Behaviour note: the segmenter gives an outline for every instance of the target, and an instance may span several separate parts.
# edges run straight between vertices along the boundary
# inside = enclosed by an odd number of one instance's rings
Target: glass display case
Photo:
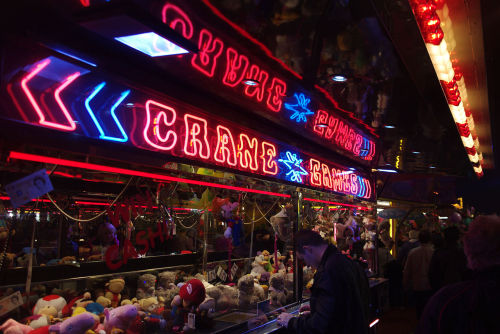
[[[53,318],[64,318],[74,313],[77,305],[84,305],[103,319],[102,308],[133,304],[141,311],[141,330],[178,331],[185,325],[175,312],[182,285],[195,279],[201,282],[205,292],[197,305],[196,328],[201,331],[240,330],[259,326],[273,320],[274,310],[284,307],[293,307],[304,300],[311,285],[312,270],[297,263],[294,258],[293,232],[300,228],[314,228],[345,252],[356,258],[363,257],[356,248],[358,244],[352,237],[340,231],[337,224],[354,231],[371,212],[365,203],[352,204],[333,195],[236,174],[173,162],[166,164],[160,174],[178,178],[179,182],[163,182],[157,179],[96,171],[90,163],[79,168],[15,159],[2,163],[2,175],[6,181],[45,167],[54,191],[14,209],[6,195],[2,196],[2,262],[0,292],[4,298],[19,291],[25,301],[22,306],[4,315],[20,321],[32,315],[30,309],[46,297],[52,295],[62,296],[67,304]],[[160,318],[160,324],[145,321],[149,312]],[[33,250],[30,267],[30,248]]]

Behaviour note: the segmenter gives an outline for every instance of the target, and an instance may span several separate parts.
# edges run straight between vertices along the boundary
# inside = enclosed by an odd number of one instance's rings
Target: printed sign
[[[43,169],[34,173],[23,178],[13,182],[5,186],[6,191],[10,198],[13,208],[16,208],[20,206],[53,190],[53,187],[45,169]]]
[[[0,316],[2,316],[7,313],[22,305],[23,301],[21,293],[18,291],[4,298],[0,299]]]
[[[208,282],[214,281],[216,278],[216,274],[215,270],[210,270],[212,271],[208,271],[207,276],[208,274]]]
[[[231,277],[235,278],[233,277],[235,277],[237,272],[239,268],[237,264],[235,263],[234,263],[231,269]]]

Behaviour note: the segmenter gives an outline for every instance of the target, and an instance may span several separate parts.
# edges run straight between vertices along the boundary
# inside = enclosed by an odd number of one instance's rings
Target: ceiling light
[[[341,75],[334,75],[330,78],[334,81],[337,82],[346,82],[347,80],[347,78],[345,76]]]
[[[246,78],[247,79],[243,79],[242,83],[245,85],[250,86],[259,86],[260,84],[260,82],[254,79]]]
[[[429,168],[432,168],[433,169],[437,167],[433,166],[429,166]]]
[[[319,128],[324,128],[328,127],[328,124],[326,123],[317,123],[315,126]]]
[[[419,154],[422,152],[414,151],[411,153],[415,154]]]
[[[385,125],[384,128],[389,129],[393,129],[396,127],[392,125]]]
[[[182,48],[163,37],[153,32],[147,32],[138,34],[118,37],[115,37],[116,40],[126,45],[150,56],[150,57],[154,57],[183,54],[190,52]]]
[[[372,169],[373,172],[377,172],[392,173],[398,173],[398,171],[394,169]]]

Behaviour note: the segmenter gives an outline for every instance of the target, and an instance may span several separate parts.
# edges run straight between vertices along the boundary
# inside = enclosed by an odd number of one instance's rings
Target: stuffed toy
[[[27,324],[34,329],[53,324],[57,319],[58,313],[57,309],[53,306],[49,305],[39,309],[38,313],[34,313],[33,316],[27,319]]]
[[[49,333],[66,334],[85,334],[89,330],[96,327],[97,323],[94,315],[88,312],[84,312],[68,318],[62,322],[57,324],[49,326]]]
[[[91,295],[90,292],[86,292],[81,296],[79,296],[74,298],[70,300],[70,302],[65,305],[62,311],[62,316],[64,317],[68,317],[72,314],[74,309],[77,307],[81,307],[85,308],[88,304],[95,302],[91,299]]]
[[[219,311],[236,309],[238,306],[238,291],[236,287],[225,285],[218,285],[206,289],[206,294],[210,297],[214,299],[215,303],[215,311]]]
[[[221,206],[221,211],[222,216],[227,224],[226,232],[225,230],[224,235],[227,239],[232,239],[233,245],[237,247],[241,244],[242,230],[242,221],[232,213],[239,205],[238,201],[232,203],[228,201],[228,202]]]
[[[166,271],[158,274],[158,287],[155,293],[158,297],[159,301],[169,306],[172,300],[179,292],[179,288],[175,285],[176,277],[176,273],[172,271]]]
[[[202,282],[197,279],[191,279],[182,286],[179,291],[179,294],[175,296],[171,303],[172,309],[171,313],[173,320],[173,330],[178,331],[182,330],[187,331],[194,328],[188,326],[188,314],[193,313],[195,314],[198,307],[205,300],[206,294],[205,288]]]
[[[156,297],[147,297],[149,298],[140,299],[139,304],[140,308],[143,313],[143,319],[145,323],[146,333],[153,333],[158,331],[162,331],[165,327],[166,323],[165,319],[156,312],[160,305]]]
[[[35,306],[33,310],[33,314],[42,314],[44,308],[51,308],[51,307],[55,308],[57,317],[62,317],[62,312],[63,308],[67,305],[66,300],[62,297],[58,295],[48,295],[44,297],[39,299],[35,305]],[[53,311],[49,311],[50,314]]]
[[[136,296],[138,300],[142,299],[155,296],[156,278],[157,277],[151,274],[143,274],[138,277],[137,286]]]
[[[285,274],[280,272],[281,273],[276,273],[271,276],[270,281],[269,291],[270,299],[270,304],[276,306],[280,307],[285,305],[293,300],[293,295],[292,291],[287,290],[285,286],[286,276]]]
[[[270,272],[268,270],[272,270],[272,267],[269,260],[269,252],[266,250],[262,251],[258,251],[256,256],[254,260],[251,265],[252,265],[251,275],[252,275],[258,279],[260,279],[262,274]]]
[[[138,310],[136,306],[132,305],[126,305],[111,309],[104,309],[104,330],[108,333],[119,333],[119,329],[124,333],[132,322],[135,320],[138,314]]]
[[[274,254],[270,255],[272,271],[272,273],[281,272],[285,272],[285,267],[283,263],[283,261],[285,258],[285,256],[282,256],[280,252],[278,251]],[[277,263],[275,262],[276,260],[277,262]]]
[[[0,327],[0,330],[5,334],[27,334],[33,331],[33,328],[29,326],[19,323],[13,319],[9,319],[3,323]]]
[[[238,286],[238,294],[239,308],[248,309],[252,305],[256,303],[265,299],[265,295],[264,290],[260,285],[256,283],[253,276],[248,274],[241,277],[238,281],[237,288]]]
[[[292,234],[292,229],[288,215],[286,211],[286,207],[283,207],[280,212],[271,217],[270,218],[270,222],[276,235],[278,235],[279,239],[285,242],[290,241]]]
[[[106,308],[111,306],[111,301],[110,299],[103,296],[99,296],[96,300],[96,303],[100,304],[103,308]]]
[[[125,286],[125,281],[121,278],[117,278],[115,279],[111,279],[106,285],[107,290],[104,297],[108,298],[111,302],[111,306],[114,307],[118,307],[120,303],[121,297],[121,293],[123,290]]]

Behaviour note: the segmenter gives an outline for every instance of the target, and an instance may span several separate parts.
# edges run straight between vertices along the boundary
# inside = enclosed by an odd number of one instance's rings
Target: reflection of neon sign
[[[284,164],[288,169],[286,175],[290,181],[294,182],[303,183],[302,176],[308,175],[308,172],[302,167],[302,163],[303,159],[297,158],[298,154],[295,154],[287,150],[285,154],[287,159],[279,159],[278,161]]]
[[[290,117],[291,120],[295,120],[298,123],[302,122],[307,123],[307,116],[315,114],[308,107],[310,99],[305,97],[305,95],[301,93],[299,94],[295,93],[294,96],[296,100],[296,104],[286,103],[284,104],[286,109],[290,110],[294,113]]]
[[[125,143],[144,149],[160,152],[171,156],[182,157],[250,173],[267,176],[336,192],[354,195],[363,198],[371,198],[371,185],[367,179],[351,171],[333,166],[333,164],[312,158],[307,154],[282,143],[267,139],[251,131],[246,130],[234,124],[220,121],[184,103],[153,99],[136,89],[119,88],[122,92],[118,98],[106,89],[108,82],[93,76],[91,80],[77,80],[77,73],[68,76],[64,73],[58,76],[59,82],[54,82],[55,74],[46,72],[43,76],[37,75],[49,64],[48,58],[25,68],[28,74],[8,84],[10,94],[23,120],[28,123],[41,125],[63,131],[70,131],[83,136]],[[74,129],[70,130],[61,123],[59,127],[49,124],[38,122],[40,112],[33,106],[39,106],[34,96],[43,96],[53,91],[53,87],[58,87],[55,91],[56,100],[67,120],[78,119],[78,123],[73,121]],[[130,112],[115,113],[116,108],[121,105],[126,97],[134,107]],[[369,146],[359,144],[361,153],[370,154]],[[23,111],[34,107],[35,111],[31,116]],[[120,130],[121,137],[109,133],[112,128],[115,133]],[[340,136],[338,132],[331,135],[332,140]],[[88,128],[97,128],[98,132],[88,132]],[[350,133],[349,129],[344,126],[342,133]],[[105,104],[112,104],[109,109],[101,107]],[[92,82],[90,88],[84,86]],[[304,99],[303,106],[308,103]],[[72,107],[63,109],[66,105]]]

